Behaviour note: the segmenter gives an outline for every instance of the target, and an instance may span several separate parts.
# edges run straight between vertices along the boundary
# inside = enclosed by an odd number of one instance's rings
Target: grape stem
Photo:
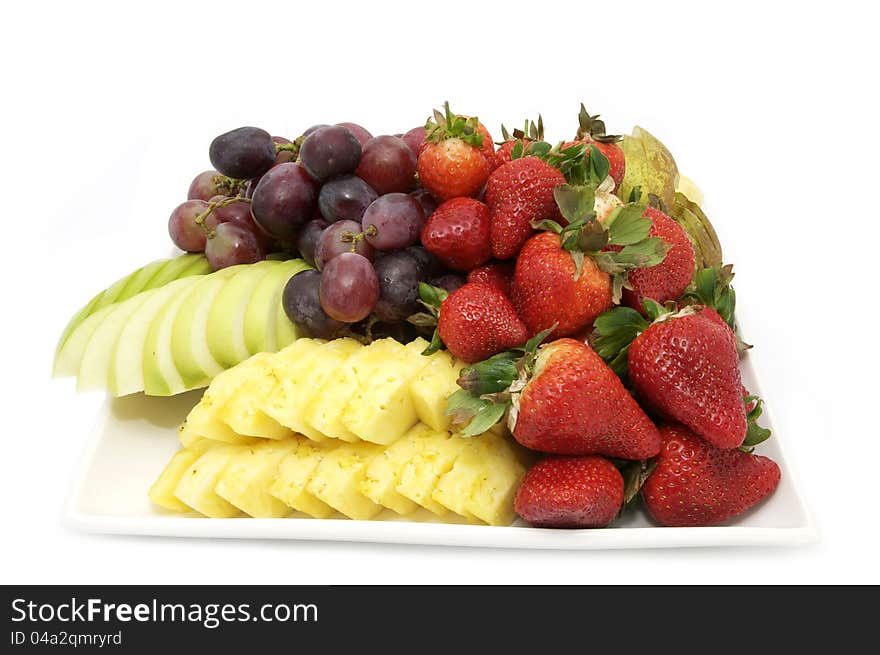
[[[276,154],[282,151],[289,151],[293,153],[294,158],[297,158],[300,148],[300,144],[296,142],[285,144],[276,143],[275,148]]]
[[[251,199],[240,196],[226,197],[223,200],[210,202],[206,210],[195,217],[194,222],[205,230],[208,239],[213,237],[213,231],[208,229],[204,224],[207,219],[214,210],[228,206],[236,202],[244,202],[250,204]]]
[[[364,240],[367,235],[374,236],[376,233],[375,226],[370,225],[365,232],[358,233],[348,230],[343,230],[340,235],[340,241],[343,243],[351,243],[350,252],[356,252],[358,242]],[[372,228],[373,232],[369,233]]]
[[[247,180],[241,180],[229,177],[218,173],[212,177],[212,182],[215,188],[219,191],[226,191],[225,195],[233,195],[238,193],[244,186]]]

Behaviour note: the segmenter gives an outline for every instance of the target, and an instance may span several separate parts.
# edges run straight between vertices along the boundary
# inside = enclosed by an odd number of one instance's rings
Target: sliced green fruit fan
[[[274,352],[293,342],[297,336],[296,329],[283,311],[281,297],[289,277],[309,267],[302,259],[268,260],[253,264],[232,266],[213,273],[204,255],[185,254],[174,258],[155,261],[126,276],[95,297],[70,321],[58,344],[53,371],[55,376],[76,376],[79,390],[105,389],[117,397],[144,391],[147,395],[168,396],[207,386],[213,377],[258,352]]]

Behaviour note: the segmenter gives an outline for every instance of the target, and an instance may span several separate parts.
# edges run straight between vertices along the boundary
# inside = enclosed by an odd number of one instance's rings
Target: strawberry
[[[744,402],[736,341],[733,331],[713,311],[699,305],[689,306],[675,312],[668,312],[648,298],[644,304],[654,322],[650,324],[631,308],[618,308],[600,316],[595,324],[600,337],[593,342],[597,352],[619,373],[625,356],[632,387],[642,406],[659,416],[682,423],[715,446],[721,448],[734,448],[740,446],[752,430]]]
[[[468,271],[486,262],[492,255],[489,241],[490,225],[490,213],[488,207],[480,201],[469,198],[453,198],[441,204],[427,220],[421,232],[421,244],[447,267],[455,270]]]
[[[550,232],[544,232],[534,236],[525,244],[517,260],[511,288],[511,298],[518,313],[530,332],[534,334],[555,325],[554,335],[560,337],[572,335],[592,323],[597,316],[613,307],[611,276],[600,270],[592,259],[584,259],[580,274],[577,274],[575,261],[569,252],[562,247],[561,236]]]
[[[561,172],[549,164],[535,157],[523,157],[502,165],[490,175],[486,188],[486,201],[492,213],[491,242],[493,255],[497,260],[514,258],[535,230],[531,222],[558,218],[559,212],[553,194],[555,188],[565,183],[565,178]]]
[[[684,426],[677,424],[660,426],[662,445],[654,470],[643,485],[643,497],[647,511],[659,523],[665,526],[707,526],[720,523],[740,514],[772,493],[778,485],[781,475],[778,465],[769,458],[733,449],[720,449],[704,441]]]
[[[509,422],[514,438],[525,447],[549,453],[579,455],[598,454],[625,459],[646,459],[656,455],[660,446],[659,434],[651,421],[637,404],[614,373],[590,347],[575,339],[560,339],[542,347],[538,352],[532,376],[514,401]]]
[[[527,330],[517,315],[509,299],[495,287],[479,282],[469,282],[450,294],[441,303],[437,329],[439,338],[455,357],[465,362],[477,362],[502,351],[522,345],[528,338]]]
[[[568,225],[564,228],[551,221],[545,221],[543,226],[553,231],[534,236],[526,243],[517,260],[510,296],[522,320],[533,335],[555,325],[554,337],[570,336],[586,328],[601,314],[619,302],[629,274],[639,267],[655,265],[662,261],[668,247],[661,239],[649,236],[652,221],[642,216],[644,208],[634,204],[615,209],[605,222],[598,221],[593,210],[595,203],[595,190],[589,186],[560,185],[554,192],[555,199]],[[604,252],[608,244],[622,246],[618,252]]]
[[[435,111],[433,120],[426,125],[426,142],[418,157],[417,171],[422,185],[435,197],[442,201],[457,197],[475,197],[481,190],[488,179],[491,168],[487,155],[493,157],[494,150],[488,133],[476,118],[467,118],[451,114],[448,103],[444,103],[445,113]]]
[[[614,192],[618,189],[623,179],[625,172],[625,158],[624,153],[618,142],[623,138],[618,135],[607,135],[605,125],[598,115],[593,116],[588,113],[583,104],[581,104],[579,116],[579,127],[575,139],[562,145],[563,150],[575,145],[582,144],[600,151],[607,159],[609,163],[609,174],[614,181]]]
[[[512,153],[517,144],[521,144],[525,148],[531,143],[544,140],[544,129],[542,117],[539,114],[537,123],[526,119],[523,130],[515,129],[512,134],[507,131],[506,127],[502,125],[502,133],[503,141],[495,152],[494,157],[493,170],[506,163],[513,161]]]
[[[560,528],[591,528],[604,527],[616,517],[622,506],[624,494],[624,481],[618,469],[606,459],[596,456],[576,457],[550,457],[538,462],[524,476],[514,501],[514,509],[519,516],[534,526]]]
[[[468,282],[482,282],[498,288],[504,295],[509,295],[512,280],[514,272],[514,263],[509,261],[492,261],[469,271],[467,278]]]
[[[662,262],[654,266],[635,270],[629,274],[628,281],[631,287],[623,290],[623,303],[644,313],[641,298],[648,297],[660,304],[677,299],[684,293],[694,276],[695,254],[693,246],[685,231],[673,220],[659,210],[648,206],[643,215],[653,221],[649,236],[660,238],[671,246]]]

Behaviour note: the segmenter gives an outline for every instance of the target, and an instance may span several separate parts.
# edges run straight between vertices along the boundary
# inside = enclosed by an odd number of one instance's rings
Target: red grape
[[[363,127],[355,123],[347,122],[337,123],[338,126],[345,127],[353,133],[361,145],[362,146],[374,136],[371,133]]]
[[[302,258],[310,265],[315,266],[315,258],[318,241],[324,230],[328,227],[329,223],[319,217],[306,223],[299,232],[296,242],[296,246]]]
[[[327,262],[339,255],[346,252],[355,252],[371,261],[375,256],[374,248],[365,240],[362,231],[361,225],[357,222],[344,220],[332,224],[323,231],[318,240],[315,252],[315,264],[319,271],[323,269]]]
[[[320,288],[321,274],[313,270],[307,270],[296,274],[289,280],[284,290],[282,298],[282,306],[288,318],[308,335],[314,338],[333,339],[345,325],[328,316],[321,306],[320,301]]]
[[[375,306],[379,296],[379,285],[375,270],[368,259],[356,253],[345,252],[328,261],[322,272],[319,292],[322,309],[332,318],[347,323],[354,323],[367,317]]]
[[[195,222],[195,218],[207,211],[209,205],[205,200],[193,199],[185,202],[174,209],[170,216],[168,226],[170,236],[174,244],[182,250],[189,252],[204,252],[206,244],[206,227]]]
[[[205,252],[208,262],[215,271],[232,265],[253,263],[263,260],[266,254],[258,239],[253,232],[236,223],[229,222],[219,224],[207,240]]]
[[[299,227],[314,216],[317,205],[318,186],[303,167],[298,164],[287,162],[272,167],[261,179],[254,191],[251,205],[253,216],[259,226],[269,235],[281,240],[290,240],[294,238]]]
[[[212,165],[222,174],[235,179],[248,179],[257,177],[265,172],[274,164],[276,154],[274,144],[270,135],[264,130],[254,127],[242,127],[216,137],[210,145],[209,154]]]
[[[403,141],[407,144],[417,157],[421,153],[426,141],[426,129],[423,125],[412,129],[405,133],[402,137]]]
[[[400,250],[416,243],[425,221],[425,215],[419,202],[409,195],[401,193],[390,193],[380,197],[371,204],[364,213],[362,221],[363,230],[367,241],[375,248],[385,251]]]
[[[223,178],[216,170],[209,170],[201,173],[194,178],[188,190],[187,198],[191,200],[195,199],[207,201],[222,191],[218,182]]]
[[[409,194],[419,202],[425,214],[426,219],[436,210],[439,205],[438,201],[425,189],[421,188],[413,191]]]
[[[402,139],[388,135],[375,137],[365,144],[361,159],[356,171],[356,175],[364,180],[380,195],[396,192],[407,192],[412,188],[417,164],[417,157]]]
[[[354,172],[361,158],[362,148],[356,136],[347,128],[340,126],[328,126],[319,129],[307,136],[303,142],[299,155],[302,164],[312,177],[320,181],[326,180],[337,175]]]
[[[377,193],[365,182],[356,176],[350,175],[328,181],[321,188],[318,201],[321,213],[327,221],[350,220],[360,222],[367,207],[377,198]]]
[[[205,225],[210,231],[220,224],[228,222],[236,223],[253,232],[265,247],[268,243],[268,236],[262,231],[254,220],[251,211],[251,203],[233,198],[220,197],[212,200],[212,202],[224,202],[229,204],[215,207],[205,220]]]

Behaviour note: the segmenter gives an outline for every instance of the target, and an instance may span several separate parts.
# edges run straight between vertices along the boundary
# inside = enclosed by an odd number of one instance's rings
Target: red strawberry
[[[489,242],[490,222],[490,213],[487,206],[477,200],[469,198],[453,198],[441,204],[428,219],[421,232],[421,244],[446,266],[454,270],[467,271],[486,262],[492,256]]]
[[[604,527],[616,517],[623,503],[624,491],[624,481],[618,469],[605,458],[594,456],[579,457],[554,457],[545,459],[535,464],[524,476],[515,498],[514,509],[518,515],[531,524],[540,527],[569,528],[589,528]]]
[[[524,157],[505,164],[494,171],[488,180],[485,197],[492,213],[491,240],[493,256],[498,259],[514,258],[528,239],[535,231],[530,222],[548,219],[559,220],[559,211],[552,193],[556,187],[565,183],[565,178],[559,170],[535,157]]]
[[[680,225],[658,209],[647,207],[643,215],[653,220],[649,236],[660,238],[671,246],[662,262],[654,266],[634,270],[629,273],[628,280],[632,288],[623,290],[623,303],[644,313],[641,298],[648,297],[661,304],[671,300],[676,300],[684,293],[694,276],[695,260],[694,248],[687,234]]]
[[[522,143],[522,140],[518,139],[512,139],[502,143],[496,150],[494,157],[493,170],[512,160],[511,153],[517,143]]]
[[[579,455],[597,454],[626,459],[646,459],[656,455],[661,445],[657,430],[614,373],[590,347],[576,340],[567,338],[555,341],[541,348],[535,362],[534,372],[511,410],[512,433],[515,439],[526,447],[548,453]]]
[[[467,278],[469,282],[482,282],[498,288],[504,295],[509,295],[512,280],[514,272],[514,263],[509,261],[493,261],[478,267],[470,271]]]
[[[773,492],[778,485],[781,475],[778,465],[769,458],[744,452],[738,449],[726,450],[717,448],[703,441],[684,426],[674,424],[661,427],[662,447],[654,469],[643,486],[643,496],[647,510],[656,521],[665,526],[706,526],[720,523],[745,511]]]
[[[502,134],[504,141],[495,152],[494,158],[493,169],[511,161],[512,159],[511,153],[517,144],[522,144],[524,148],[530,143],[544,140],[544,130],[542,117],[539,114],[537,123],[526,119],[523,130],[515,129],[511,135],[502,124]]]
[[[582,103],[579,114],[579,126],[575,140],[563,144],[562,149],[583,143],[591,148],[594,147],[608,159],[609,165],[609,174],[615,182],[614,191],[618,189],[623,179],[625,172],[625,157],[623,151],[618,142],[623,138],[618,135],[607,135],[604,122],[596,115],[590,115]]]
[[[599,269],[596,263],[590,258],[585,258],[579,275],[576,280],[576,265],[571,253],[563,248],[561,237],[551,232],[545,232],[534,236],[526,243],[518,257],[511,289],[511,297],[519,315],[531,333],[535,334],[556,324],[554,336],[559,337],[571,335],[592,324],[596,317],[613,306],[611,277]]]
[[[528,338],[528,332],[516,313],[509,299],[495,287],[477,282],[469,282],[450,294],[441,304],[438,325],[438,333],[441,340],[455,357],[467,363],[480,361],[502,351],[522,345]]]
[[[435,197],[441,201],[457,197],[476,197],[487,181],[491,168],[490,161],[494,156],[494,147],[488,132],[476,118],[469,118],[453,114],[445,102],[444,113],[435,110],[433,120],[426,125],[426,142],[418,157],[417,171],[422,185]]]
[[[646,408],[666,418],[681,422],[718,448],[736,448],[744,442],[748,428],[735,337],[729,327],[715,318],[704,307],[694,306],[668,316],[652,324],[633,340],[628,353],[629,377],[636,395]]]

